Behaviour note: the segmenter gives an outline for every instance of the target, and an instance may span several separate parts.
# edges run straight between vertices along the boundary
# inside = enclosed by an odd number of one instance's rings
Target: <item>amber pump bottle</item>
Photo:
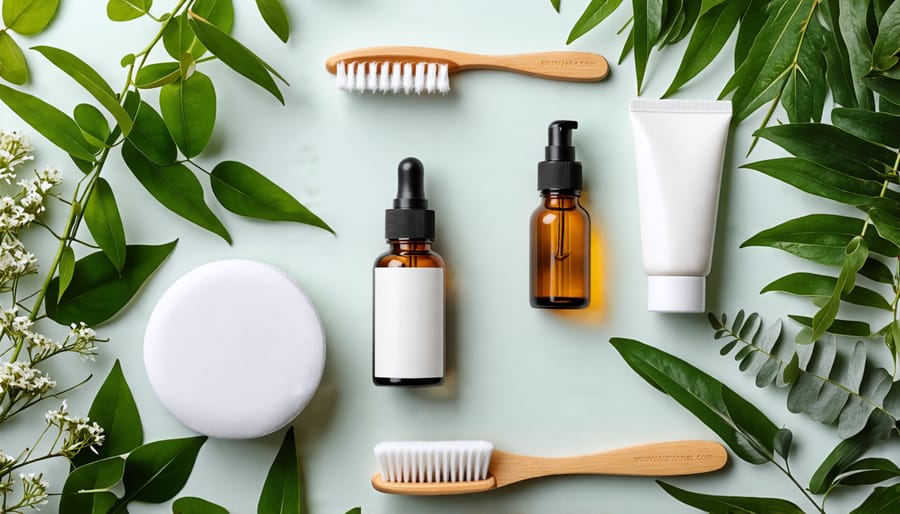
[[[531,306],[536,308],[567,309],[587,308],[590,301],[590,217],[580,203],[582,187],[582,164],[575,160],[575,148],[572,143],[572,130],[578,127],[577,121],[559,120],[550,124],[544,162],[538,164],[538,189],[541,195],[541,204],[531,216],[530,300]]]
[[[406,158],[398,166],[398,190],[392,209],[387,209],[385,216],[385,235],[390,249],[376,259],[374,272],[373,331],[373,381],[377,386],[425,386],[442,384],[444,375],[444,261],[431,248],[435,233],[435,213],[428,208],[428,201],[424,193],[424,167],[418,159]]]

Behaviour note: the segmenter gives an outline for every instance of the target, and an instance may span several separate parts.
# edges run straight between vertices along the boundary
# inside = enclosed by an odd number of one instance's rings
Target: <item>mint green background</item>
[[[115,155],[104,174],[116,190],[131,243],[157,243],[181,238],[174,254],[123,315],[98,331],[111,339],[94,365],[63,357],[51,371],[65,385],[93,372],[96,378],[69,398],[72,412],[86,412],[101,379],[118,357],[135,393],[149,440],[191,435],[159,403],[149,386],[142,362],[142,336],[149,313],[164,290],[186,271],[209,261],[230,258],[254,258],[283,267],[307,290],[322,316],[328,339],[327,369],[317,396],[296,422],[311,514],[341,513],[359,504],[365,513],[631,513],[688,511],[646,478],[572,477],[546,479],[470,497],[410,498],[376,494],[367,481],[376,468],[371,449],[379,440],[416,438],[487,439],[503,450],[547,456],[579,454],[654,441],[716,437],[702,424],[631,372],[607,342],[612,335],[638,338],[672,352],[715,375],[795,432],[794,471],[804,482],[837,440],[835,432],[785,410],[783,390],[758,390],[730,358],[720,357],[704,316],[648,313],[639,244],[635,182],[627,103],[635,94],[633,60],[615,66],[604,84],[571,84],[487,71],[452,76],[452,93],[447,97],[359,96],[337,91],[323,61],[332,53],[370,45],[407,44],[489,53],[509,53],[560,49],[587,1],[564,0],[562,15],[555,14],[547,1],[302,0],[288,3],[294,28],[289,45],[282,45],[263,25],[251,1],[238,1],[235,35],[276,67],[293,85],[285,89],[286,107],[217,62],[201,66],[215,78],[219,103],[217,128],[202,162],[211,167],[224,159],[239,159],[266,173],[330,223],[338,237],[300,225],[256,222],[231,215],[215,205],[236,241],[232,247],[156,205]],[[411,154],[426,163],[427,190],[439,218],[436,248],[448,263],[450,294],[448,302],[451,373],[446,387],[427,390],[376,389],[370,381],[371,262],[384,249],[382,215],[394,194],[395,164]],[[595,271],[604,280],[593,301],[605,307],[585,322],[528,307],[527,218],[539,201],[533,184],[550,120],[579,119],[576,143],[584,168],[589,208],[602,252]],[[788,312],[811,313],[809,303],[784,296],[756,294],[768,280],[807,265],[771,249],[737,249],[749,235],[794,216],[834,208],[757,173],[741,169],[759,114],[734,131],[727,158],[707,308],[712,311],[759,310],[769,321]],[[105,19],[105,1],[67,1],[49,32],[35,38],[15,38],[26,46],[48,44],[67,48],[91,63],[118,89],[124,76],[118,58],[143,47],[155,29],[149,20],[115,24]],[[256,441],[209,440],[182,495],[202,496],[241,514],[254,511],[264,476],[283,436],[282,432]],[[726,494],[783,496],[810,507],[774,468],[735,461],[719,474],[671,480],[684,488]],[[34,52],[26,52],[34,77],[30,90],[68,111],[89,96]],[[624,39],[613,34],[626,18],[623,11],[570,48],[603,53],[614,63]],[[30,132],[37,148],[36,165],[56,163],[72,180],[79,175],[66,157],[0,106],[0,127]],[[652,54],[645,96],[656,97],[667,87],[681,57],[678,49]],[[8,452],[28,444],[41,425],[42,407],[6,426],[1,446]],[[682,98],[715,98],[730,73],[729,56],[678,95]],[[860,498],[837,493],[828,502],[834,512],[847,512]],[[44,466],[55,490],[60,490],[66,467],[60,462]],[[36,231],[30,244],[46,256],[52,242]],[[266,372],[247,342],[248,373]],[[132,513],[168,512],[170,507],[133,504]],[[779,155],[764,142],[753,152],[753,160]],[[156,1],[156,14],[174,2]],[[51,216],[58,226],[62,208]]]

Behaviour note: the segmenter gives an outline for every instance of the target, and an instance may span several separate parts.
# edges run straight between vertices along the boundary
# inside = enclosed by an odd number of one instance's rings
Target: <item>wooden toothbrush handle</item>
[[[545,78],[581,82],[601,81],[607,77],[609,70],[608,62],[602,55],[585,52],[558,51],[554,52],[533,53],[509,55],[483,55],[469,54],[465,57],[457,60],[457,70],[472,69],[493,69],[509,71]]]
[[[546,458],[515,455],[496,450],[492,454],[490,470],[499,487],[527,479],[554,475],[577,474],[596,474],[642,476],[669,476],[705,473],[721,469],[727,461],[727,453],[721,445],[714,442],[697,440],[654,443],[620,449],[596,454],[564,458]]]

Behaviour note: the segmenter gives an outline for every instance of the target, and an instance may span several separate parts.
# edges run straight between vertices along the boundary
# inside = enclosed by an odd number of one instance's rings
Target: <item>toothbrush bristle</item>
[[[486,441],[391,441],[378,443],[374,450],[382,478],[389,482],[455,482],[485,480],[487,476],[493,445]]]
[[[346,62],[342,61],[337,64],[336,77],[336,84],[339,89],[360,92],[380,92],[428,94],[437,93],[446,94],[450,91],[449,78],[449,65],[445,63],[412,62]]]

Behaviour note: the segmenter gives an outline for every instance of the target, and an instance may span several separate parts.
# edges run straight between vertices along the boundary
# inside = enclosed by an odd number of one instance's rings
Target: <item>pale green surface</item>
[[[272,63],[293,85],[285,91],[287,108],[218,63],[204,68],[217,79],[219,119],[205,164],[238,158],[266,173],[325,219],[339,235],[296,225],[254,222],[221,213],[236,242],[232,247],[156,205],[116,156],[104,173],[117,192],[130,242],[159,243],[180,237],[176,251],[125,314],[99,331],[112,340],[94,365],[65,360],[55,374],[63,385],[92,372],[96,378],[69,399],[73,412],[83,412],[115,358],[120,358],[143,417],[147,441],[190,434],[164,410],[151,391],[143,368],[141,342],[148,315],[163,291],[185,272],[210,260],[251,257],[283,267],[305,287],[323,318],[328,340],[328,364],[321,389],[297,422],[311,514],[332,514],[361,504],[365,513],[613,513],[688,512],[647,479],[575,477],[542,480],[479,496],[418,499],[380,495],[367,483],[375,468],[371,447],[381,439],[485,438],[505,450],[542,455],[569,455],[667,439],[715,438],[709,429],[631,372],[606,342],[611,335],[637,338],[669,350],[713,374],[756,403],[775,421],[795,430],[794,471],[805,481],[837,440],[832,430],[785,411],[783,391],[759,391],[730,358],[720,358],[703,315],[648,314],[638,235],[637,206],[627,102],[634,94],[633,61],[615,67],[605,84],[567,84],[496,72],[473,72],[454,77],[448,97],[358,96],[337,91],[323,64],[328,54],[364,46],[407,44],[494,53],[560,49],[586,1],[564,1],[562,15],[555,14],[547,1],[308,0],[289,4],[294,31],[287,47],[264,27],[251,1],[238,1],[235,34]],[[436,248],[447,261],[450,275],[449,332],[455,375],[441,390],[376,389],[370,382],[370,290],[372,261],[384,249],[382,213],[393,196],[396,163],[412,154],[426,163],[427,191],[439,216]],[[580,120],[575,137],[589,195],[588,209],[601,239],[603,288],[593,301],[606,307],[601,319],[585,324],[528,307],[527,219],[539,200],[533,187],[549,121],[567,118]],[[833,207],[754,172],[739,170],[756,117],[736,131],[726,165],[708,310],[733,312],[742,307],[760,311],[770,319],[794,309],[810,313],[808,305],[784,296],[756,294],[768,281],[803,264],[774,250],[737,248],[749,235],[796,215]],[[49,32],[24,43],[63,46],[97,67],[117,88],[121,81],[120,56],[143,47],[153,29],[146,20],[117,25],[105,19],[105,1],[66,1]],[[261,484],[282,437],[283,432],[255,441],[209,441],[183,494],[205,497],[238,513],[254,512]],[[737,462],[713,476],[672,480],[682,488],[727,494],[788,496],[805,509],[810,507],[775,469]],[[34,52],[27,52],[35,91],[67,110],[89,97]],[[601,52],[615,62],[623,41],[613,33],[625,20],[621,12],[571,48]],[[645,96],[660,95],[673,75],[680,53],[652,55]],[[718,69],[685,89],[680,98],[714,98],[729,73],[730,59],[717,61]],[[25,445],[41,423],[38,411],[15,421],[4,449]],[[58,163],[70,178],[78,175],[65,156],[34,134],[39,164]],[[847,512],[860,499],[836,494],[828,503],[834,512]],[[0,111],[0,127],[28,130],[4,106]],[[167,512],[168,507],[133,504],[132,513]],[[752,157],[760,160],[777,154],[769,144],[761,144]],[[50,479],[59,491],[65,465],[55,463]],[[248,344],[248,362],[264,372]],[[154,13],[169,5],[157,0]]]

